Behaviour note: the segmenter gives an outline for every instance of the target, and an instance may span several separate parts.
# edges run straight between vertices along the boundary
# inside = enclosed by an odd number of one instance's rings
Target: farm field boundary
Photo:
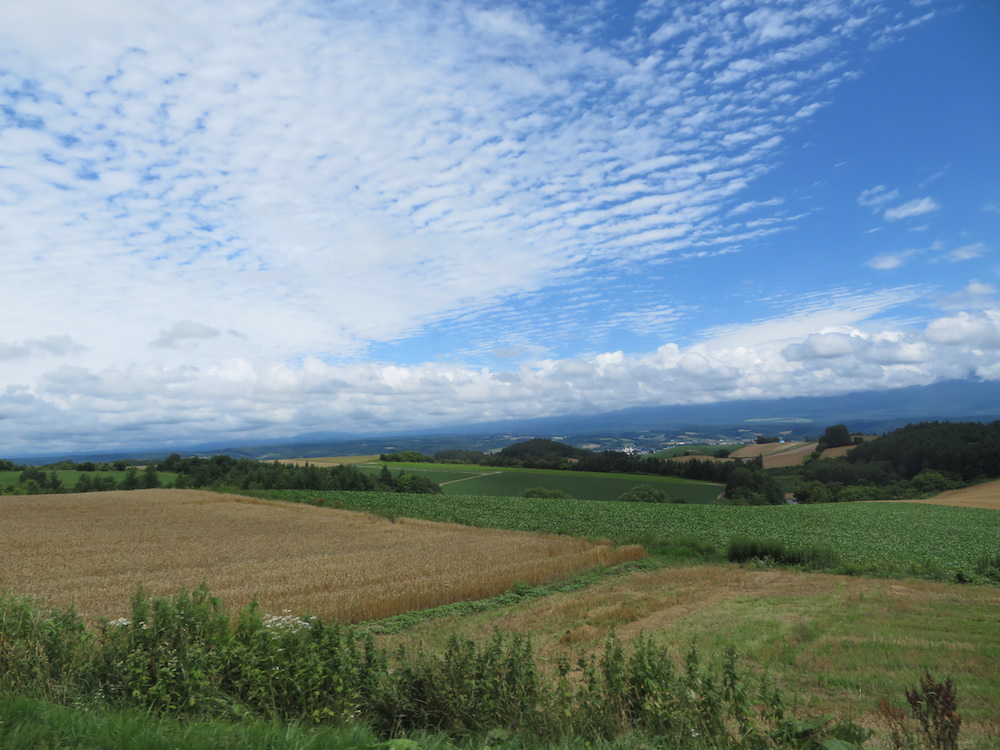
[[[519,582],[538,584],[643,556],[642,550],[575,538],[475,528],[408,519],[395,522],[373,515],[193,490],[141,490],[137,491],[3,497],[4,542],[0,547],[0,587],[17,594],[37,596],[46,604],[64,607],[74,603],[80,613],[91,618],[124,616],[137,586],[142,586],[152,595],[165,596],[204,584],[236,608],[257,599],[264,611],[316,615],[330,621],[366,620],[467,599],[480,599],[503,593]]]

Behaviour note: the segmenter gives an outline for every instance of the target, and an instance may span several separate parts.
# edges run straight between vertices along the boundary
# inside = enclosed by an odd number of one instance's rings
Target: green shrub
[[[975,564],[975,572],[996,582],[1000,582],[1000,553],[979,557]]]
[[[753,560],[768,561],[781,565],[797,565],[814,570],[835,568],[840,562],[839,556],[832,548],[820,545],[807,545],[796,547],[786,547],[782,541],[773,539],[761,540],[748,537],[734,537],[730,540],[727,550],[727,559],[731,562],[743,563]]]
[[[785,546],[780,540],[762,540],[740,536],[731,538],[727,550],[727,559],[731,562],[743,563],[755,559],[762,560],[769,559],[779,563],[785,554]]]
[[[521,493],[521,497],[528,498],[555,499],[573,499],[571,495],[561,490],[541,487],[531,487],[526,489]]]
[[[618,497],[618,501],[623,502],[652,502],[659,503],[670,502],[670,498],[666,493],[647,484],[644,484],[633,487]]]

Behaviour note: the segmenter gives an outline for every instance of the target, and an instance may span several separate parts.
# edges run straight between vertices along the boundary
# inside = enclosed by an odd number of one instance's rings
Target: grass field
[[[699,457],[714,457],[715,453],[721,450],[726,450],[731,453],[744,447],[744,444],[707,445],[683,445],[677,446],[654,453],[653,456],[659,458],[674,458],[683,457],[687,455],[693,455]]]
[[[465,599],[478,599],[502,593],[521,581],[535,584],[643,555],[640,548],[616,548],[582,539],[491,530],[413,520],[395,522],[365,514],[191,490],[144,490],[127,492],[0,497],[3,517],[3,543],[0,547],[0,589],[38,596],[44,602],[64,607],[73,602],[84,616],[124,616],[137,585],[158,596],[195,588],[203,583],[235,609],[257,597],[264,611],[313,614],[334,622],[370,619]]]
[[[748,664],[777,678],[810,714],[831,713],[856,720],[871,728],[886,730],[876,704],[880,697],[902,706],[904,688],[915,686],[924,668],[939,676],[955,676],[963,721],[963,749],[1000,747],[1000,619],[1000,587],[971,587],[923,581],[878,580],[780,570],[753,570],[727,566],[701,566],[632,573],[626,577],[606,578],[584,590],[560,593],[502,610],[428,622],[383,640],[388,645],[415,644],[443,645],[451,635],[486,639],[495,627],[527,634],[545,662],[599,649],[611,631],[626,643],[643,633],[672,646],[679,657],[693,645],[709,654],[734,645]]]
[[[439,484],[447,495],[481,495],[514,496],[531,487],[541,487],[563,491],[577,499],[601,501],[613,501],[633,487],[643,484],[649,484],[663,491],[672,499],[694,504],[712,503],[723,490],[723,485],[668,477],[518,468],[507,468],[454,464],[402,463],[391,462],[386,464],[394,474],[402,471],[427,477]],[[375,474],[381,470],[382,463],[359,464],[359,469]]]
[[[723,550],[733,536],[778,539],[789,545],[809,544],[830,546],[839,553],[843,561],[861,567],[872,566],[919,574],[933,569],[945,574],[970,569],[980,557],[996,554],[1000,535],[1000,513],[984,509],[908,503],[849,503],[794,506],[736,506],[618,503],[498,497],[416,495],[373,493],[273,491],[269,497],[302,501],[317,497],[352,508],[398,517],[416,517],[485,527],[547,532],[616,539],[695,537]]]

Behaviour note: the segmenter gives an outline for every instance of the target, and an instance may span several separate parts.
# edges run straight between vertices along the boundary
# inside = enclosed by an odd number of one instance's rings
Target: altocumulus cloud
[[[774,169],[795,130],[830,104],[832,91],[856,75],[857,51],[889,43],[933,14],[871,3],[641,2],[625,24],[601,4],[543,4],[527,9],[514,3],[225,0],[219,3],[38,0],[0,5],[0,294],[13,314],[0,319],[0,450],[26,452],[287,435],[319,429],[374,431],[640,405],[803,394],[917,383],[994,368],[990,310],[961,313],[919,324],[887,324],[885,315],[930,293],[924,285],[852,293],[811,289],[770,317],[671,337],[699,313],[697,305],[637,283],[665,265],[724,259],[793,228],[802,215],[786,196],[750,189]],[[879,184],[855,201],[888,221],[944,211],[932,197],[904,201],[899,191]],[[646,348],[604,345],[622,330],[640,338]],[[982,248],[971,242],[953,253],[954,260],[977,258]],[[897,271],[906,255],[892,250],[878,268]],[[430,348],[451,329],[463,346]],[[518,352],[498,369],[494,351]]]

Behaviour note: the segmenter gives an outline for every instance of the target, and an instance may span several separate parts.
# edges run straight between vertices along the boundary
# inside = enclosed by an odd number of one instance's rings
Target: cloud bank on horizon
[[[954,377],[1000,378],[1000,156],[994,138],[1000,130],[1000,60],[993,50],[1000,12],[990,1],[819,0],[790,4],[746,0],[524,3],[471,0],[226,0],[215,3],[40,0],[0,7],[0,456],[288,436],[318,430],[372,433],[508,418],[605,411],[633,406],[822,394],[923,384]]]

